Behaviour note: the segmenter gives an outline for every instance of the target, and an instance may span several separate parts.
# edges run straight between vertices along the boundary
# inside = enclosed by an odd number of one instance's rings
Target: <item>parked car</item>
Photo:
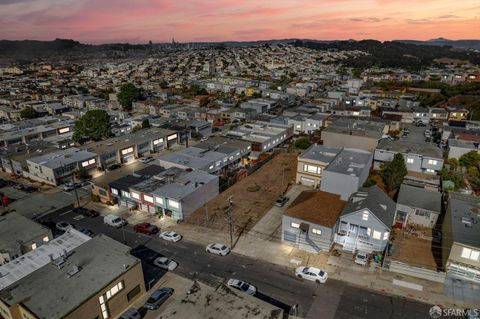
[[[150,310],[154,310],[159,308],[169,297],[173,294],[174,290],[173,288],[162,288],[158,290],[157,290],[150,295],[144,306],[146,308]]]
[[[255,295],[256,291],[257,291],[256,287],[246,282],[236,279],[230,279],[227,281],[227,285],[243,292],[249,295]]]
[[[135,308],[130,308],[121,315],[118,319],[141,319],[142,317],[139,311]]]
[[[174,231],[165,231],[161,233],[159,237],[163,239],[168,241],[177,242],[181,240],[182,238],[183,237]]]
[[[275,205],[279,207],[283,207],[289,199],[288,197],[281,195],[283,196],[279,196],[276,201]]]
[[[158,257],[158,258],[154,260],[153,264],[158,267],[165,270],[172,271],[178,267],[178,263],[166,257]]]
[[[92,218],[96,217],[100,215],[98,211],[93,210],[82,207],[76,207],[72,209],[72,211],[73,213],[81,215],[88,217],[92,217]]]
[[[206,247],[206,251],[209,253],[211,253],[223,256],[227,255],[230,251],[230,248],[223,244],[215,243],[213,244],[211,244]]]
[[[56,228],[61,231],[66,231],[72,228],[74,228],[75,227],[71,224],[64,221],[63,221],[56,223]]]
[[[106,224],[106,225],[118,228],[122,227],[128,224],[126,220],[115,215],[111,214],[104,216],[104,224]]]
[[[154,158],[150,156],[146,156],[148,157],[141,158],[140,161],[140,162],[145,164],[150,162],[154,160]]]
[[[134,227],[133,228],[135,232],[140,233],[147,234],[149,235],[158,233],[159,230],[158,227],[149,223],[141,223],[134,225]]]
[[[94,233],[91,230],[83,228],[82,229],[78,230],[82,233],[90,237],[93,237]]]
[[[108,170],[112,171],[110,170],[115,170],[121,167],[121,165],[119,164],[114,164],[110,166],[109,165]]]
[[[360,265],[365,266],[368,262],[369,256],[370,255],[364,252],[358,252],[354,260],[355,263]]]
[[[70,191],[74,190],[76,186],[72,183],[66,183],[62,185],[63,190],[66,191]]]
[[[305,279],[312,281],[314,281],[317,283],[325,283],[328,277],[328,275],[326,272],[314,267],[299,267],[295,269],[295,274],[298,278]]]

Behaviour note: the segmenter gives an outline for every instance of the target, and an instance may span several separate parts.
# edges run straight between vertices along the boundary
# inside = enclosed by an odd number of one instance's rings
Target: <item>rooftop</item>
[[[334,226],[341,212],[345,205],[345,202],[340,199],[340,195],[338,195],[321,191],[307,190],[309,191],[303,191],[292,203],[288,208],[285,215],[297,218],[320,225],[332,228]]]
[[[358,176],[365,171],[365,167],[368,171],[370,169],[369,165],[372,158],[372,153],[363,150],[355,149],[342,149],[339,153],[327,167],[326,171],[337,172],[335,173],[346,174],[353,176]]]
[[[93,184],[103,188],[107,188],[110,183],[117,181],[122,178],[132,174],[143,175],[147,174],[147,171],[144,170],[147,169],[151,166],[155,168],[159,167],[160,169],[147,175],[154,175],[160,172],[160,171],[164,169],[157,165],[150,165],[144,164],[139,161],[134,162],[123,166],[115,170],[107,172],[104,174],[92,180]]]
[[[91,239],[91,238],[76,230],[71,230],[41,246],[36,249],[29,252],[4,265],[0,266],[0,290],[6,288],[48,264],[53,260],[57,259],[64,255],[69,253],[77,247]]]
[[[387,123],[382,121],[364,120],[355,119],[349,118],[340,118],[335,121],[331,123],[328,127],[323,130],[326,132],[331,132],[349,135],[364,136],[379,139],[383,137],[384,129]]]
[[[102,234],[101,234],[73,248],[61,267],[57,267],[53,262],[49,262],[23,278],[19,280],[15,284],[0,292],[0,298],[9,305],[20,303],[40,318],[62,318],[68,314],[105,287],[140,261],[129,254],[130,248]],[[50,260],[47,254],[45,259]]]
[[[427,189],[406,184],[402,184],[400,188],[397,200],[397,203],[411,207],[419,208],[431,211],[440,213],[441,211],[442,196],[440,192]]]
[[[390,228],[393,223],[396,207],[395,202],[382,190],[377,186],[376,185],[369,187],[362,187],[356,193],[352,194],[341,215],[347,215],[351,213],[356,212],[362,209],[369,209],[379,220],[383,222],[386,227]]]
[[[129,147],[134,145],[139,144],[153,140],[159,138],[163,138],[172,134],[176,133],[175,131],[159,128],[150,128],[148,129],[144,129],[137,132],[126,135],[115,137],[110,138],[106,140],[102,141],[85,144],[82,148],[83,149],[94,152],[98,154],[105,154],[109,153]]]
[[[298,159],[303,159],[319,161],[328,164],[341,152],[341,148],[335,148],[323,146],[323,145],[314,144],[300,154]]]
[[[451,213],[452,225],[452,231],[453,241],[470,246],[480,248],[480,223],[478,222],[480,219],[480,198],[473,196],[463,195],[456,193],[451,193],[449,198],[448,209]]]
[[[87,151],[76,148],[68,148],[70,149],[65,149],[31,158],[29,161],[49,168],[54,169],[63,166],[72,164],[90,159],[97,157],[97,154]]]
[[[442,151],[437,145],[432,142],[425,141],[424,131],[428,128],[422,127],[417,127],[409,124],[408,128],[410,132],[407,137],[401,137],[398,141],[393,141],[389,139],[382,139],[378,144],[377,149],[391,151],[406,154],[411,153],[433,158],[438,158],[442,159],[443,155]]]
[[[46,234],[50,234],[50,230],[46,227],[27,218],[15,212],[11,212],[0,217],[0,252],[5,252],[12,253],[18,250],[21,245],[30,243],[34,239]]]

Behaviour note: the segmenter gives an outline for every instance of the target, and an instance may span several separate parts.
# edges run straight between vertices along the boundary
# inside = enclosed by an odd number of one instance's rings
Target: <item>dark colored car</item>
[[[154,310],[159,308],[169,297],[173,294],[174,290],[173,288],[162,288],[158,290],[157,290],[151,294],[144,306],[146,308],[150,310]]]
[[[76,214],[79,214],[88,217],[96,217],[100,215],[99,212],[82,207],[76,207],[71,210]]]
[[[275,205],[279,207],[283,207],[289,199],[288,197],[284,196],[279,196],[276,201]]]
[[[158,227],[149,223],[141,223],[134,225],[134,231],[138,233],[148,234],[149,235],[158,233],[159,230]]]
[[[83,228],[79,230],[81,232],[86,235],[90,237],[93,237],[94,233],[91,230]]]

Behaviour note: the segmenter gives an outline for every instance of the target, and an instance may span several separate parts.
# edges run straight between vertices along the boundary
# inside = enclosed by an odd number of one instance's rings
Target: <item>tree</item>
[[[460,157],[459,162],[461,166],[467,167],[467,168],[472,166],[474,167],[478,167],[480,162],[480,154],[475,151],[471,151],[467,153],[466,153]]]
[[[131,133],[135,133],[141,130],[142,129],[142,125],[140,124],[136,125],[132,128],[132,129]]]
[[[111,136],[111,130],[110,117],[105,110],[96,109],[87,111],[86,114],[79,118],[75,124],[73,136],[74,141],[81,144],[87,140],[92,140],[97,141]]]
[[[311,146],[311,145],[310,141],[306,138],[300,138],[295,141],[295,147],[300,149],[304,150]]]
[[[30,119],[37,118],[39,114],[38,113],[33,107],[28,106],[21,110],[20,113],[21,118],[26,119]]]
[[[142,122],[141,127],[143,129],[150,128],[151,126],[148,119],[144,119]]]
[[[81,169],[75,171],[74,174],[77,179],[82,180],[88,179],[90,176],[86,170],[82,168],[79,168]]]
[[[143,99],[143,91],[141,88],[137,88],[136,86],[131,83],[124,83],[120,88],[120,90],[117,96],[118,101],[125,111],[131,111],[132,107],[132,102]]]
[[[159,84],[160,88],[164,89],[168,88],[168,82],[164,80],[161,80]]]
[[[381,171],[381,175],[384,182],[388,191],[396,190],[401,184],[404,178],[407,174],[407,170],[404,159],[403,155],[400,153],[396,153],[392,161],[384,163]]]

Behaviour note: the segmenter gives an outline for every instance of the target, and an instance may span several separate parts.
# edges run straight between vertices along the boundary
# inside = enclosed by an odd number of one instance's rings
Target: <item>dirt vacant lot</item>
[[[408,235],[405,230],[401,230],[395,229],[394,231],[395,237],[393,254],[391,258],[395,260],[409,264],[413,266],[428,268],[436,271],[437,266],[434,255],[432,251],[432,240],[422,238],[418,236]],[[435,246],[440,244],[433,243]]]
[[[284,194],[288,187],[289,182],[294,184],[295,180],[297,161],[297,153],[280,153],[251,175],[240,181],[222,193],[214,199],[196,211],[184,221],[186,222],[205,226],[221,230],[228,230],[228,225],[226,211],[228,207],[229,198],[232,198],[233,204],[232,214],[236,232],[245,227],[249,229],[255,225],[274,204],[278,196]]]

